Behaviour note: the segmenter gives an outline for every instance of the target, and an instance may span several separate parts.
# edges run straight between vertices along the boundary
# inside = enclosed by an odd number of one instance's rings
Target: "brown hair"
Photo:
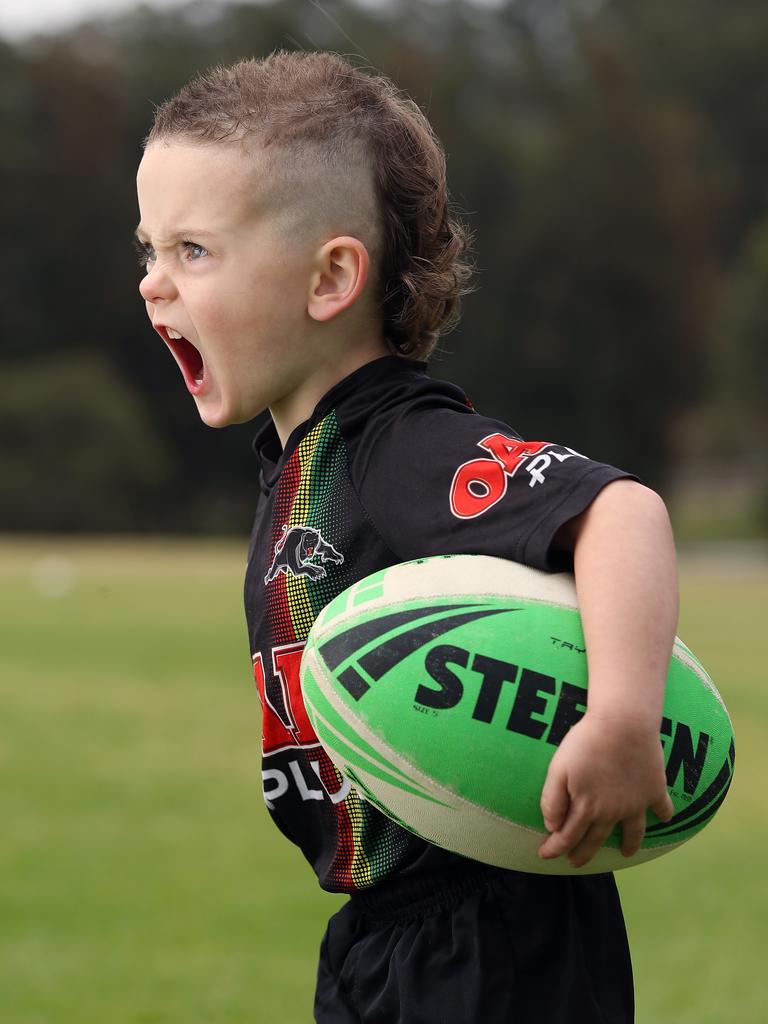
[[[472,237],[455,215],[448,196],[444,151],[422,110],[385,76],[362,71],[332,52],[291,52],[279,50],[261,60],[243,60],[230,67],[217,67],[193,79],[175,96],[158,107],[145,146],[157,140],[178,137],[211,143],[254,137],[262,147],[290,148],[310,144],[318,147],[331,166],[342,155],[361,147],[372,171],[379,207],[380,261],[379,298],[385,335],[395,353],[417,359],[426,358],[433,350],[441,333],[454,325],[460,317],[460,297],[472,289],[467,285],[473,269],[466,255]]]

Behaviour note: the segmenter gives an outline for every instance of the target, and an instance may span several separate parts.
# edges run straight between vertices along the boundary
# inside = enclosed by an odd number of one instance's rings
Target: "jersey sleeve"
[[[370,521],[399,561],[441,554],[488,554],[552,572],[572,569],[571,553],[556,547],[555,538],[561,526],[585,510],[608,482],[633,476],[614,467],[594,461],[567,446],[550,441],[524,440],[505,424],[473,413],[444,409],[432,409],[401,416],[381,432],[366,454],[357,489]]]

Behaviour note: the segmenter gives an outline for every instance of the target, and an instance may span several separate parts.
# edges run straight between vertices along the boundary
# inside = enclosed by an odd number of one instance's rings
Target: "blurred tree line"
[[[86,23],[64,34],[0,43],[0,202],[5,244],[0,251],[0,529],[247,531],[255,493],[250,424],[218,432],[202,426],[170,356],[145,320],[131,238],[137,220],[134,175],[155,105],[202,68],[279,48],[333,49],[386,72],[424,107],[446,147],[453,198],[474,231],[478,290],[466,299],[462,324],[444,340],[431,372],[463,384],[480,411],[506,419],[525,436],[552,438],[634,471],[669,496],[685,473],[746,486],[754,501],[756,531],[768,523],[766,444],[768,232],[768,6],[758,0],[580,0],[510,0],[490,9],[464,0],[401,0],[364,8],[346,0],[288,0],[259,4],[213,4],[202,1],[169,13],[142,6],[122,18]]]

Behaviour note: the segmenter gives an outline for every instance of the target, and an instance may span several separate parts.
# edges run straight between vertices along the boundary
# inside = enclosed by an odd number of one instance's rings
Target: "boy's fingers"
[[[567,789],[566,776],[550,766],[541,795],[540,806],[544,820],[545,826],[550,833],[555,832],[562,827],[568,812],[570,801]]]
[[[622,834],[621,853],[626,857],[634,855],[640,848],[645,833],[646,823],[646,817],[644,812],[626,820],[622,824]]]
[[[587,863],[601,848],[613,829],[613,822],[594,822],[587,831],[582,839],[571,851],[568,858],[573,867],[580,867]]]
[[[651,805],[651,809],[658,818],[663,821],[669,821],[674,814],[674,804],[668,792],[665,792],[663,797],[655,803]]]
[[[586,815],[577,813],[572,809],[561,829],[549,836],[539,848],[539,855],[547,859],[557,857],[575,848],[582,840],[590,826],[590,822]]]

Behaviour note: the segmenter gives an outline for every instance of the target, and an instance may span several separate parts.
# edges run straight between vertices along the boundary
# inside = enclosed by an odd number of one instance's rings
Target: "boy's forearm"
[[[631,718],[659,724],[661,718],[666,675],[677,623],[678,601],[675,549],[669,518],[662,499],[652,491],[632,481],[621,480],[607,486],[582,516],[573,523],[574,568],[589,665],[588,710],[591,716]]]
[[[659,496],[633,481],[619,480],[607,486],[583,514],[570,522],[563,540],[573,544],[576,585],[587,650],[589,679],[586,714],[566,735],[552,759],[542,792],[541,807],[548,836],[538,851],[545,860],[565,854],[575,868],[587,863],[609,836],[617,822],[622,825],[621,853],[630,857],[641,847],[648,807],[662,820],[669,821],[674,809],[666,788],[664,763],[659,736],[666,676],[676,625],[678,604],[674,546],[667,512]]]

